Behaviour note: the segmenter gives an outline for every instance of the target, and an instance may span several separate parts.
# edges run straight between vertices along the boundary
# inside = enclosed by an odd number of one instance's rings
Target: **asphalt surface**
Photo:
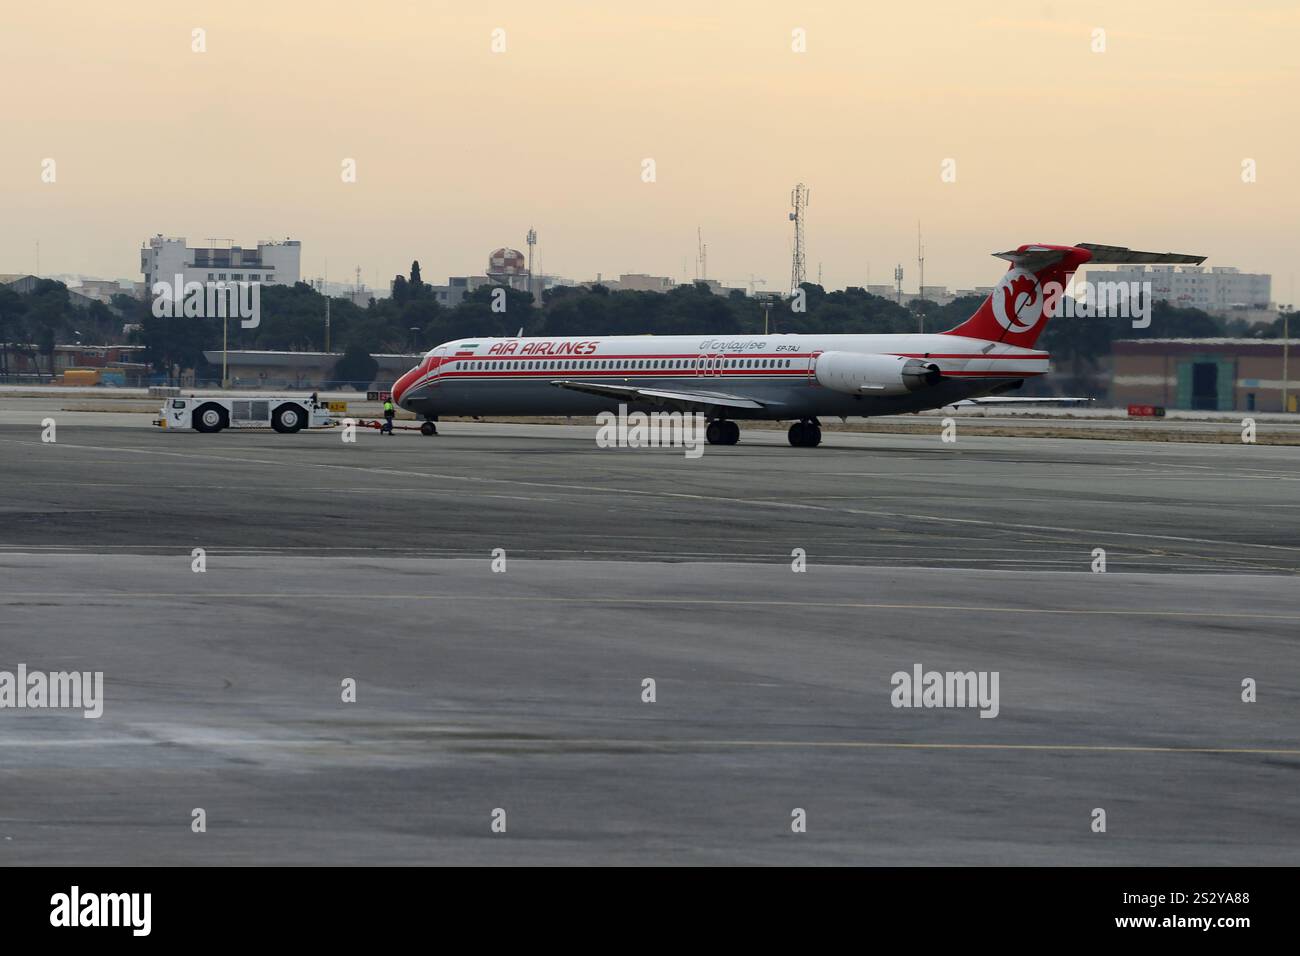
[[[438,438],[360,432],[354,445],[334,433],[158,433],[141,416],[57,413],[57,442],[42,443],[38,423],[0,418],[0,669],[103,671],[105,712],[0,709],[0,863],[789,863],[1294,864],[1300,861],[1300,806],[1293,797],[1300,752],[1300,593],[1295,491],[1300,448],[1211,445],[903,435],[829,434],[822,449],[790,449],[781,432],[748,430],[741,445],[687,459],[678,451],[598,450],[590,427],[447,424]],[[923,668],[999,673],[999,716],[984,720],[974,708],[894,708],[890,675]],[[1243,679],[1258,680],[1258,702],[1241,702]],[[790,832],[793,809],[807,811],[807,833]],[[195,807],[207,811],[207,833],[190,832]],[[1107,833],[1091,832],[1094,808],[1106,809]],[[1106,550],[1106,574],[1091,573],[1094,548]],[[206,550],[206,572],[192,572],[192,548]],[[494,809],[506,811],[506,833],[491,832]],[[356,680],[356,703],[340,700],[346,678]],[[806,552],[807,572],[791,570],[793,550]]]

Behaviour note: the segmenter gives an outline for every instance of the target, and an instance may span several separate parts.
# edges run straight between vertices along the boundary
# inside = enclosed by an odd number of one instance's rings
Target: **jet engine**
[[[936,364],[921,359],[882,354],[870,354],[836,351],[828,351],[816,358],[815,377],[820,385],[833,390],[855,395],[900,395],[938,384],[942,373]]]

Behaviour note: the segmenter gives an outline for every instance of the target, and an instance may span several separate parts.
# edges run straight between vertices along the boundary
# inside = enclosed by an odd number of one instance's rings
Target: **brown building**
[[[1289,340],[1288,372],[1284,383],[1284,346],[1282,340],[1206,338],[1117,340],[1113,344],[1112,400],[1118,405],[1149,404],[1174,409],[1237,411],[1282,411],[1284,384],[1290,411],[1296,411],[1296,361],[1300,358],[1300,340]]]

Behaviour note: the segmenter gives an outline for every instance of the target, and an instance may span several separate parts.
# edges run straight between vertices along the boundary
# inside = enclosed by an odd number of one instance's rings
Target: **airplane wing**
[[[1085,405],[1090,403],[1094,400],[1089,398],[1048,397],[985,397],[965,399],[950,403],[946,407],[981,406],[1049,405]]]
[[[666,405],[685,411],[705,410],[710,408],[757,409],[765,407],[765,403],[746,397],[732,394],[689,389],[663,389],[566,380],[555,380],[550,383],[554,386],[630,402],[641,402],[661,406]]]

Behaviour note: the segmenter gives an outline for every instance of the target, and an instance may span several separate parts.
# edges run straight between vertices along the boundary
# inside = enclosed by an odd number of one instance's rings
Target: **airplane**
[[[1009,397],[1004,394],[1049,371],[1049,354],[1034,347],[1071,276],[1083,264],[1202,264],[1206,256],[1141,252],[1122,247],[1080,243],[1074,246],[1029,244],[995,255],[1011,265],[972,317],[946,332],[923,334],[758,334],[507,338],[464,337],[434,347],[392,386],[393,402],[425,419],[422,432],[435,435],[439,416],[593,416],[626,405],[629,410],[697,412],[707,416],[706,441],[716,445],[735,445],[741,420],[792,421],[787,440],[794,447],[815,447],[821,443],[821,418],[892,415],[957,405],[1079,401]]]

